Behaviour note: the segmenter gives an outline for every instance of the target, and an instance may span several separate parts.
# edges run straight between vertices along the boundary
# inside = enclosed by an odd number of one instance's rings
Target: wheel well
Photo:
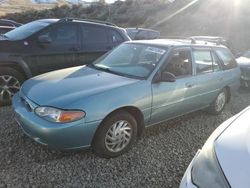
[[[114,113],[118,111],[123,110],[131,114],[135,119],[137,123],[138,128],[137,135],[139,137],[141,136],[145,127],[144,122],[144,117],[142,113],[138,108],[131,106],[125,106],[127,107],[122,107],[113,111],[106,116],[103,121],[107,118]]]
[[[226,86],[225,89],[227,93],[227,103],[230,101],[231,97],[231,91],[229,86]]]
[[[12,68],[19,72],[23,75],[25,79],[28,79],[28,77],[25,72],[21,66],[15,63],[5,63],[7,64],[0,65],[0,67]]]

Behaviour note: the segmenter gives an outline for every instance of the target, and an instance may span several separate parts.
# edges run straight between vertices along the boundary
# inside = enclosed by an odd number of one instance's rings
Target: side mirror
[[[51,43],[52,41],[51,37],[50,37],[47,35],[42,35],[38,37],[38,42],[43,45],[47,45]]]
[[[173,74],[169,72],[163,72],[158,76],[156,77],[154,81],[155,83],[164,82],[175,82],[176,80],[176,76]]]

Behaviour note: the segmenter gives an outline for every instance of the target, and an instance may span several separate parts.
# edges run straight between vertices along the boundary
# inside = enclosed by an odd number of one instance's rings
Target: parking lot
[[[245,91],[240,91],[232,100],[221,115],[217,116],[208,115],[207,113],[202,111],[190,114],[147,129],[132,150],[124,155],[114,159],[104,159],[97,156],[90,150],[65,152],[52,150],[38,144],[31,140],[23,134],[13,118],[13,112],[11,107],[4,107],[0,109],[0,187],[102,187],[178,187],[180,181],[187,166],[196,152],[202,145],[215,128],[228,118],[242,110],[250,104],[250,94]]]

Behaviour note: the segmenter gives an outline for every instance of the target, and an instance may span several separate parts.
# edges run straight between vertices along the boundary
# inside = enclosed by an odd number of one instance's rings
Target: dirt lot
[[[48,149],[34,142],[22,134],[18,126],[13,119],[13,112],[10,107],[5,107],[0,109],[0,188],[5,187],[107,187],[178,187],[179,183],[184,172],[196,151],[201,147],[213,130],[225,120],[242,110],[250,104],[250,93],[241,91],[235,96],[222,114],[218,116],[212,116],[202,111],[194,113],[147,129],[141,138],[129,153],[115,159],[108,160],[97,157],[91,150],[85,151],[63,152]]]

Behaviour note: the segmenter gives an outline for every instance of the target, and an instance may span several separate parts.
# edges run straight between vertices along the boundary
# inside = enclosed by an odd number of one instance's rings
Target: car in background
[[[12,30],[22,25],[22,24],[19,23],[12,20],[2,19],[0,19],[0,34],[2,34],[7,33],[7,32]]]
[[[250,155],[249,151],[250,145],[249,139],[250,135],[250,106],[238,114],[226,121],[215,130],[206,142],[202,149],[198,151],[187,169],[180,185],[180,188],[245,188],[249,188],[250,184],[249,173],[250,175]]]
[[[127,33],[132,40],[145,40],[156,39],[160,38],[160,32],[155,30],[143,28],[126,28]]]
[[[34,76],[51,71],[81,65],[88,64],[107,52],[125,41],[129,41],[130,39],[124,30],[110,23],[93,20],[70,18],[66,18],[62,19],[44,19],[30,22],[0,36],[0,106],[2,105],[9,104],[13,95],[19,90],[23,81]]]
[[[241,71],[241,83],[242,83],[241,85],[245,88],[250,89],[250,50],[244,53],[239,55],[239,56],[236,60],[240,67]]]
[[[126,42],[87,66],[81,66],[57,71],[45,74],[32,78],[24,83],[19,93],[14,96],[13,103],[17,121],[27,135],[39,143],[61,149],[93,148],[96,153],[107,158],[119,156],[129,150],[136,139],[142,132],[144,128],[200,109],[206,109],[213,114],[221,113],[235,90],[239,88],[240,82],[240,71],[232,54],[226,47],[213,44],[205,44],[201,42],[194,43],[189,40],[184,41],[168,40],[146,40]]]

